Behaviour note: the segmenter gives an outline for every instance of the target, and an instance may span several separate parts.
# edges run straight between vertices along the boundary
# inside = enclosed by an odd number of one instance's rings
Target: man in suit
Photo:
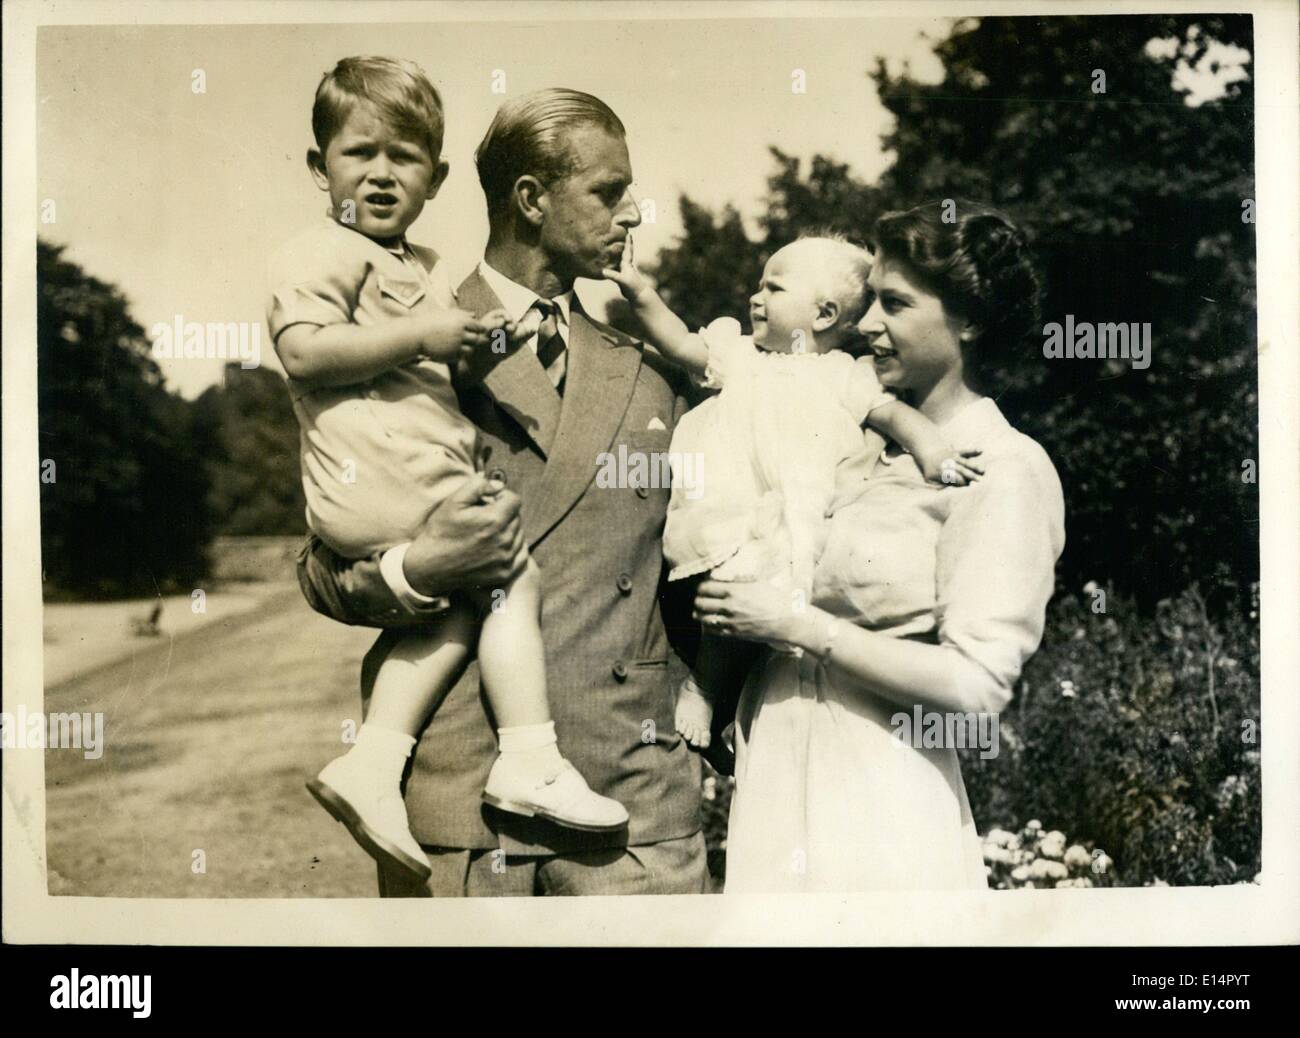
[[[484,259],[459,287],[458,304],[476,315],[503,308],[513,321],[539,324],[532,338],[476,354],[457,390],[463,412],[479,427],[490,459],[481,478],[505,483],[509,491],[480,502],[475,483],[434,511],[417,539],[369,559],[345,561],[311,538],[299,559],[300,581],[314,608],[342,621],[397,629],[443,609],[448,592],[503,584],[525,543],[542,570],[548,691],[561,751],[599,793],[622,802],[631,816],[627,828],[613,833],[583,832],[494,810],[480,799],[497,748],[493,721],[474,667],[438,708],[414,752],[405,794],[411,826],[434,867],[425,887],[380,869],[382,896],[697,893],[706,890],[707,872],[699,804],[700,764],[674,727],[674,695],[683,670],[670,644],[661,609],[663,567],[660,542],[670,490],[665,485],[601,486],[594,477],[609,455],[667,452],[675,421],[686,409],[682,375],[642,343],[588,316],[573,292],[573,281],[615,266],[640,213],[629,192],[632,174],[622,123],[601,100],[576,91],[551,88],[513,99],[501,106],[475,156],[489,211],[490,233]],[[363,697],[394,636],[385,630],[363,664]]]

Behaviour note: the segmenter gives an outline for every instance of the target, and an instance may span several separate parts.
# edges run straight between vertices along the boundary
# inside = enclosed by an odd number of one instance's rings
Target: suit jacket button
[[[626,595],[632,590],[633,584],[630,574],[622,573],[617,577],[617,585],[620,591]]]
[[[498,467],[491,470],[487,474],[488,480],[499,482],[504,485],[508,482],[506,474],[503,469]]]
[[[643,485],[637,485],[635,489],[638,496],[643,499],[649,498],[649,489]]]
[[[613,664],[612,671],[615,678],[621,682],[625,680],[628,674],[628,669],[626,663],[620,659]]]

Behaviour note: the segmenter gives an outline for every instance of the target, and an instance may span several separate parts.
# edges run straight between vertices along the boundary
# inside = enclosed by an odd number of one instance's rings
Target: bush
[[[963,753],[963,772],[977,822],[983,829],[1012,819],[1038,817],[1080,838],[1096,841],[1115,857],[1113,879],[1118,885],[1230,883],[1248,881],[1259,872],[1261,809],[1259,695],[1259,646],[1257,608],[1212,619],[1195,587],[1160,603],[1153,615],[1138,614],[1128,601],[1107,595],[1104,612],[1092,611],[1102,588],[1085,597],[1065,596],[1052,605],[1043,646],[1027,666],[1012,704],[1001,717],[999,756],[983,761],[977,752]]]

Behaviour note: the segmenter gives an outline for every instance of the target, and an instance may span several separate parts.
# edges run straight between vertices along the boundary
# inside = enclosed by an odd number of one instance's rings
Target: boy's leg
[[[618,829],[629,820],[623,805],[592,792],[583,779],[560,754],[547,696],[545,654],[541,633],[541,599],[540,572],[530,556],[508,587],[488,592],[478,647],[478,658],[485,691],[496,719],[501,754],[490,773],[484,793],[485,800],[501,809],[527,815],[540,815],[564,825],[591,830]]]
[[[399,635],[378,666],[366,718],[350,751],[331,762],[307,786],[311,793],[331,815],[347,827],[352,835],[372,856],[421,880],[428,878],[430,865],[411,833],[401,793],[401,777],[419,731],[432,710],[460,676],[469,658],[475,626],[473,612],[463,604],[428,628]]]

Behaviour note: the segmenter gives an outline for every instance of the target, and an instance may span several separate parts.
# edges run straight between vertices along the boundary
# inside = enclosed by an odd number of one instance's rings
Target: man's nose
[[[643,222],[640,207],[629,189],[624,194],[619,210],[616,214],[615,222],[630,229],[637,227]]]
[[[374,159],[367,171],[367,178],[371,181],[386,184],[393,180],[391,165],[385,157],[379,156]]]

